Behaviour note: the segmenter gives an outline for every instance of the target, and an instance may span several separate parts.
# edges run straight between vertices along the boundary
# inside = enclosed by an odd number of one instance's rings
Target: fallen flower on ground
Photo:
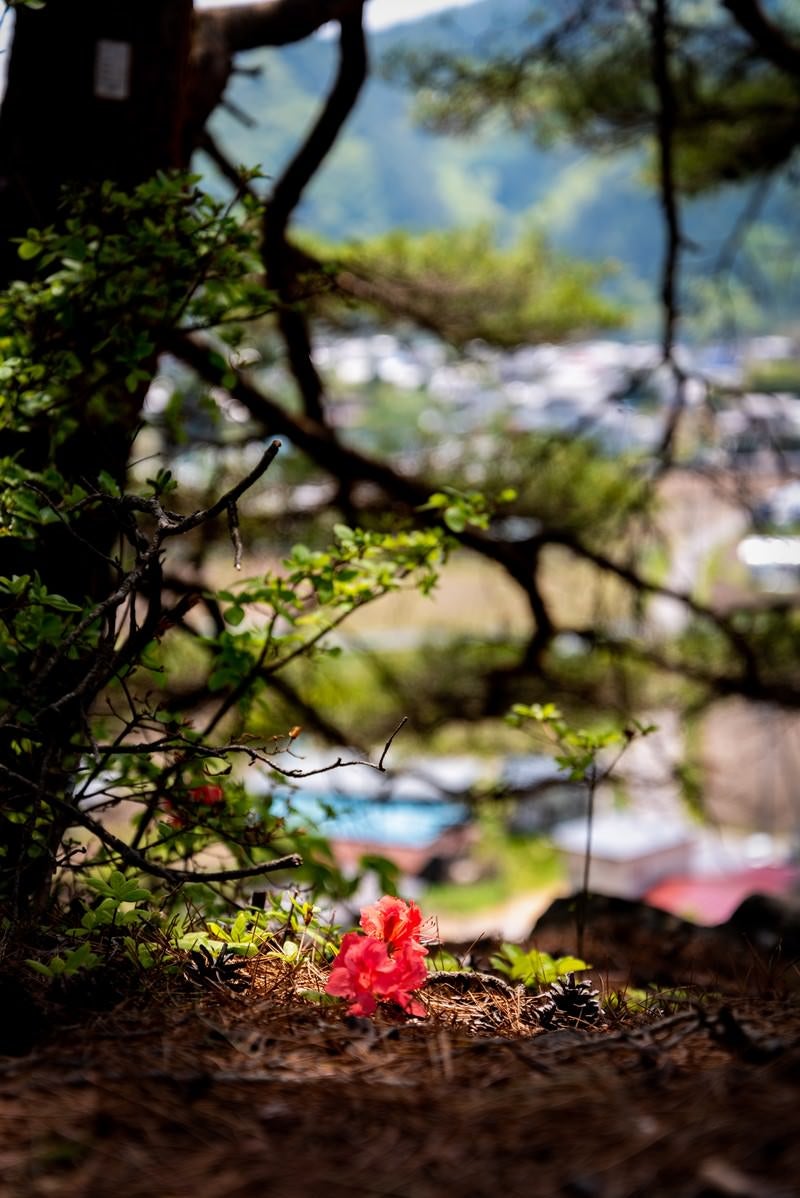
[[[417,952],[424,954],[428,952],[418,939],[422,920],[421,911],[414,902],[407,903],[402,899],[392,896],[384,896],[378,902],[363,909],[361,914],[360,925],[368,936],[374,937],[387,943],[391,949],[397,949],[408,943],[414,944]]]
[[[425,1017],[427,1013],[423,1004],[413,998],[411,992],[420,989],[427,981],[427,971],[422,955],[427,951],[406,943],[391,959],[395,969],[392,991],[386,995],[409,1014],[419,1017]]]
[[[375,1012],[378,998],[387,998],[396,984],[396,963],[389,957],[385,944],[374,938],[362,936],[355,931],[344,936],[326,987],[326,993],[351,1000],[348,1013],[355,1015],[369,1015]]]
[[[401,899],[386,896],[377,903],[364,909],[360,921],[366,935],[355,932],[345,933],[326,987],[327,994],[350,999],[348,1013],[355,1015],[372,1015],[379,1000],[394,1002],[407,1013],[422,1018],[427,1013],[423,1004],[412,997],[412,992],[423,986],[427,978],[427,970],[423,959],[428,950],[416,939],[421,923],[421,913],[414,903],[408,904]]]

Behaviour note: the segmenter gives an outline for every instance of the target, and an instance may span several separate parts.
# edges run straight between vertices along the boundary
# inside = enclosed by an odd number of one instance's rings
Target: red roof
[[[696,877],[676,877],[668,879],[654,886],[644,897],[649,904],[700,924],[712,925],[725,922],[745,898],[756,893],[774,895],[786,894],[800,885],[800,868],[788,865],[755,867],[723,875]]]

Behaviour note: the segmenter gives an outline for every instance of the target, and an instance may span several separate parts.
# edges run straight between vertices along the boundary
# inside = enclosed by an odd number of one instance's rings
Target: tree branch
[[[736,22],[749,36],[763,55],[780,69],[795,77],[800,76],[800,44],[784,32],[764,11],[758,0],[722,0],[724,7],[729,11]]]
[[[758,662],[752,647],[745,636],[740,633],[729,618],[695,600],[691,595],[666,586],[648,581],[631,568],[622,564],[568,536],[556,534],[552,538],[553,543],[561,544],[605,572],[613,575],[625,582],[637,592],[676,601],[697,617],[710,623],[726,638],[732,650],[742,663],[744,676],[750,685],[759,686]]]
[[[214,386],[225,386],[232,373],[236,380],[228,390],[272,433],[286,434],[294,445],[336,478],[373,483],[394,501],[416,509],[426,504],[436,487],[432,482],[396,471],[388,464],[341,444],[326,426],[303,415],[292,415],[279,403],[255,387],[239,372],[218,362],[208,343],[195,336],[176,334],[171,338],[169,350]],[[536,549],[544,540],[534,537],[525,542],[510,543],[468,528],[456,536],[460,543],[503,566],[524,592],[537,626],[552,627],[536,578]]]
[[[658,451],[660,457],[665,460],[670,456],[685,402],[685,379],[674,358],[675,334],[679,316],[678,286],[680,255],[683,244],[674,167],[674,141],[677,118],[677,108],[670,70],[670,0],[655,0],[651,19],[652,35],[652,68],[657,97],[656,128],[658,147],[660,201],[664,219],[665,241],[661,286],[662,320],[662,355],[664,363],[671,367],[675,389],[669,415]]]
[[[109,849],[118,855],[126,865],[174,884],[183,884],[189,882],[227,882],[258,877],[266,873],[288,868],[297,868],[302,865],[302,858],[297,854],[292,854],[253,866],[233,870],[207,871],[176,870],[151,862],[145,854],[126,843],[85,812],[72,806],[55,794],[47,793],[42,796],[46,801],[59,809],[69,821],[66,827],[79,825],[91,832]],[[0,764],[0,771],[25,787],[39,794],[39,785]]]
[[[273,441],[253,469],[214,504],[184,517],[165,511],[158,500],[125,495],[120,502],[121,509],[144,511],[156,518],[157,526],[152,538],[142,544],[139,534],[134,537],[139,550],[136,563],[114,591],[92,609],[76,626],[44,664],[34,680],[37,685],[47,678],[68,651],[91,626],[118,608],[147,578],[153,569],[160,575],[160,555],[163,542],[166,538],[183,534],[227,511],[266,471],[280,448],[280,442]],[[56,710],[72,699],[78,697],[96,684],[98,678],[111,676],[117,663],[124,658],[124,647],[113,657],[113,664],[98,662],[72,692],[47,705],[42,711]],[[159,612],[152,611],[152,604],[148,616],[148,632],[155,633]],[[160,596],[160,585],[151,588],[153,594]]]
[[[669,0],[655,0],[652,21],[653,78],[658,98],[656,125],[658,145],[660,195],[666,233],[666,242],[662,272],[661,297],[663,309],[662,353],[665,362],[671,361],[674,348],[675,327],[677,320],[677,272],[682,239],[677,201],[674,168],[674,137],[676,121],[676,104],[669,67]]]
[[[741,697],[762,703],[770,703],[792,710],[800,709],[800,691],[795,684],[761,678],[752,678],[736,674],[716,673],[685,660],[674,658],[654,647],[605,635],[593,629],[574,628],[567,631],[582,639],[588,645],[594,648],[604,649],[622,659],[630,658],[705,687],[716,697]]]
[[[177,523],[166,528],[164,532],[165,537],[180,535],[220,515],[239,500],[243,494],[253,486],[267,470],[281,448],[280,441],[274,440],[267,448],[258,462],[249,473],[208,508],[199,510],[183,518],[179,518]]]
[[[676,600],[697,617],[711,624],[724,636],[743,668],[738,682],[728,678],[721,680],[728,694],[738,686],[738,692],[752,697],[767,685],[760,675],[757,653],[747,636],[737,629],[733,618],[704,605],[688,594],[650,581],[631,568],[590,547],[570,532],[553,527],[523,542],[508,542],[469,528],[456,537],[462,545],[501,565],[525,593],[536,628],[523,664],[533,667],[559,630],[551,619],[538,583],[539,552],[548,545],[559,545],[608,574],[616,575],[636,592]],[[335,441],[325,427],[300,415],[291,415],[242,376],[219,363],[206,345],[196,338],[180,334],[171,342],[171,351],[213,385],[222,386],[224,373],[236,375],[229,393],[244,404],[265,427],[285,433],[297,447],[334,476],[375,483],[390,498],[415,509],[424,505],[436,485],[418,477],[401,474],[386,464]],[[770,694],[776,692],[770,683]]]
[[[331,21],[341,21],[363,7],[364,0],[261,0],[257,2],[233,6],[221,5],[195,11],[196,25],[201,34],[221,41],[231,54],[264,46],[279,46],[303,40]]]
[[[245,194],[253,200],[260,203],[260,198],[250,182],[241,173],[224,151],[208,129],[204,129],[199,137],[197,148],[205,153],[216,166],[220,172],[231,184],[237,194]]]
[[[306,187],[316,174],[335,143],[343,126],[354,107],[366,78],[368,65],[363,23],[363,4],[358,4],[341,22],[339,69],[334,84],[323,108],[308,135],[276,184],[264,210],[262,253],[268,287],[276,292],[282,304],[276,316],[286,346],[290,367],[303,400],[306,415],[319,422],[324,422],[323,396],[324,388],[313,361],[311,339],[305,314],[296,305],[297,279],[294,258],[286,237],[288,225]]]

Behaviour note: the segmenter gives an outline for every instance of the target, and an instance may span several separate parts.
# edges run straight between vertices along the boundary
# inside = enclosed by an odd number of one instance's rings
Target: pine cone
[[[184,968],[184,978],[197,985],[214,988],[222,988],[238,992],[248,988],[251,980],[249,974],[244,976],[239,971],[248,965],[248,959],[235,953],[226,945],[215,958],[206,945],[200,945],[200,951],[192,950]]]
[[[570,973],[562,980],[554,982],[546,992],[547,1001],[538,1008],[539,1022],[541,1026],[551,1028],[567,1025],[582,1024],[595,1024],[602,1018],[602,1011],[598,993],[589,981],[576,982],[574,974]]]

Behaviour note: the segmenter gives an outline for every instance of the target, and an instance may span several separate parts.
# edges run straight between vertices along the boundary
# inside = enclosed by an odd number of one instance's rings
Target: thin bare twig
[[[184,517],[165,511],[157,500],[125,495],[120,502],[120,507],[147,512],[156,517],[157,527],[152,537],[141,550],[134,568],[123,578],[117,589],[95,606],[60,644],[36,676],[34,682],[39,685],[51,672],[68,651],[90,626],[121,605],[134,590],[143,582],[152,569],[159,570],[159,557],[164,540],[185,533],[228,510],[266,471],[280,449],[280,441],[274,440],[253,469],[214,504]],[[84,694],[96,681],[97,670],[91,672],[71,693],[48,705],[44,710],[54,710],[69,700]]]
[[[118,837],[84,811],[74,807],[53,793],[47,793],[42,796],[50,804],[58,808],[69,821],[67,827],[77,824],[92,832],[105,847],[117,854],[126,865],[175,884],[190,882],[228,882],[246,879],[282,869],[297,868],[302,865],[302,858],[297,854],[292,854],[253,866],[230,870],[208,871],[176,870],[154,863],[143,853]],[[38,785],[0,763],[0,771],[14,781],[38,793]]]
[[[378,770],[384,771],[384,762],[395,738],[408,721],[408,717],[404,715],[388,739],[385,745],[377,766]]]
[[[236,167],[221,148],[216,140],[206,127],[201,135],[198,144],[198,149],[202,150],[218,168],[220,172],[231,184],[237,193],[245,194],[253,200],[260,203],[260,199],[251,183]]]
[[[240,532],[239,523],[238,508],[236,502],[230,501],[227,507],[229,533],[234,549],[234,567],[237,571],[241,569],[243,546]]]

